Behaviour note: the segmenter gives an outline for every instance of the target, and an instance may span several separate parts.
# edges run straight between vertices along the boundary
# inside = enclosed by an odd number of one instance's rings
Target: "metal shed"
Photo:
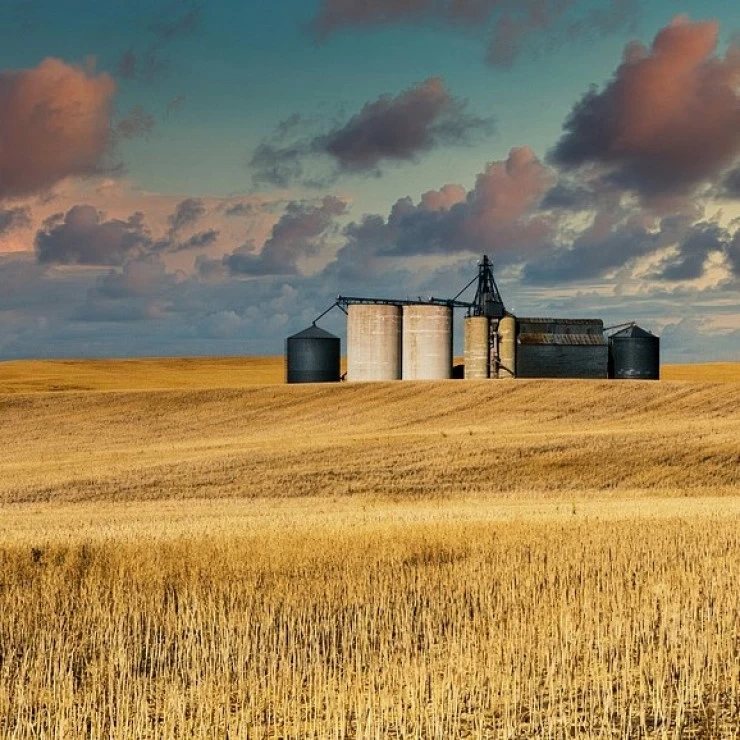
[[[518,378],[607,378],[608,362],[608,347],[603,334],[603,320],[592,319],[520,318],[517,323],[516,374]]]

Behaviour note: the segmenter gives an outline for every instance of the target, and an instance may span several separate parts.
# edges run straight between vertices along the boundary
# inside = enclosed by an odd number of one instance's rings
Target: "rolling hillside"
[[[15,393],[72,391],[234,388],[241,388],[253,385],[280,384],[284,383],[284,359],[280,356],[265,357],[222,357],[176,358],[29,360],[0,362],[0,394]],[[663,379],[714,382],[740,382],[740,362],[685,365],[664,365],[661,370]],[[461,363],[463,358],[456,358],[455,363]]]
[[[740,475],[740,385],[680,382],[643,383],[571,381],[524,381],[493,383],[483,382],[402,383],[317,386],[272,386],[231,389],[6,395],[0,399],[0,500],[6,502],[247,497],[346,496],[439,497],[520,493],[582,495],[597,491],[645,494],[720,494],[737,491]]]

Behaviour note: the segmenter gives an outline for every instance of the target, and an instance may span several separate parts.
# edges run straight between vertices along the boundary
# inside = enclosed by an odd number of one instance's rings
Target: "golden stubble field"
[[[230,388],[225,368],[209,388],[208,374],[189,379],[169,365],[171,390],[122,390],[168,387],[150,371],[109,380],[112,391],[61,391],[71,372],[48,368],[47,384],[0,363],[0,595],[0,737],[509,738],[548,737],[740,737],[740,388],[730,367],[722,369],[723,382],[606,383],[602,382],[420,383],[293,387],[243,384],[242,369]],[[80,386],[106,387],[99,368],[73,367]]]

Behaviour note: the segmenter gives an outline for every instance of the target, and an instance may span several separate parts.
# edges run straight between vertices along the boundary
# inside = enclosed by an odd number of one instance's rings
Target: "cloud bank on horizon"
[[[470,101],[441,76],[428,76],[333,114],[297,110],[260,136],[251,154],[244,151],[244,176],[263,190],[214,197],[193,187],[176,197],[139,188],[124,164],[129,146],[156,146],[161,129],[193,95],[171,95],[158,117],[136,100],[137,86],[154,84],[134,51],[126,50],[110,72],[90,61],[79,64],[48,56],[34,66],[0,72],[0,356],[277,352],[286,333],[304,327],[338,291],[394,295],[445,294],[457,287],[481,251],[495,256],[505,297],[508,287],[526,313],[586,313],[641,320],[670,337],[669,358],[740,357],[740,44],[720,42],[720,23],[678,16],[658,30],[650,44],[629,40],[610,77],[586,87],[572,104],[547,152],[520,142],[493,158],[484,154],[496,140],[492,114],[471,112]],[[345,31],[423,23],[479,29],[499,51],[487,61],[511,65],[540,34],[614,34],[634,21],[634,4],[620,1],[574,16],[577,1],[435,0],[366,3],[324,0],[309,28],[328,44]],[[468,185],[443,179],[387,196],[387,211],[365,207],[365,193],[406,170],[422,169],[438,158],[472,157],[485,147]],[[201,6],[187,6],[182,14],[149,25],[153,53],[196,33],[205,22]],[[685,314],[687,301],[697,306],[690,321]],[[506,113],[503,101],[494,116]]]

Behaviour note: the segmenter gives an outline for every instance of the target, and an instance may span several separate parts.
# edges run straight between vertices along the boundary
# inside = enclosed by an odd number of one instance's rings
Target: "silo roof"
[[[519,336],[528,335],[574,335],[591,334],[599,336],[603,336],[603,321],[599,319],[585,319],[526,317],[518,317],[517,322]]]
[[[621,338],[655,338],[655,335],[648,331],[643,329],[637,325],[633,325],[613,334],[612,338],[616,337]]]
[[[298,338],[303,339],[335,339],[339,338],[315,325],[313,325],[290,337],[292,339]]]
[[[537,333],[526,333],[520,335],[518,339],[519,344],[526,345],[559,345],[582,346],[602,346],[606,344],[603,336],[595,334],[585,334],[581,333],[575,334]]]

